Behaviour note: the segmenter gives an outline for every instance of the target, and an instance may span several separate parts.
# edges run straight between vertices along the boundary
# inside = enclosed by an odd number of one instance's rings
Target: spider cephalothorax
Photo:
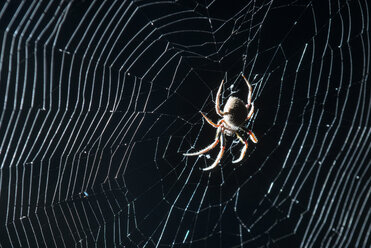
[[[207,122],[214,127],[217,128],[216,136],[214,142],[205,148],[197,152],[193,153],[186,153],[182,155],[187,156],[194,156],[202,154],[207,152],[212,149],[218,144],[220,139],[220,150],[216,160],[212,165],[203,169],[204,171],[212,169],[216,167],[220,161],[224,153],[225,147],[225,135],[230,136],[235,134],[240,141],[244,146],[241,152],[240,157],[236,160],[232,161],[233,163],[237,163],[241,161],[244,157],[248,146],[247,140],[243,139],[241,133],[247,133],[250,139],[255,143],[259,142],[258,141],[253,132],[249,130],[248,131],[243,127],[246,121],[250,119],[254,111],[254,105],[251,101],[252,95],[252,88],[250,84],[246,78],[242,75],[249,89],[247,104],[237,97],[231,96],[228,98],[222,112],[220,109],[220,97],[224,81],[223,79],[220,85],[216,97],[215,109],[218,115],[222,117],[216,124],[214,123],[202,113],[201,113]]]

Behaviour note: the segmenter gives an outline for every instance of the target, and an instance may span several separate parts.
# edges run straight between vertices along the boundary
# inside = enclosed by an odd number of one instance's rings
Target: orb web
[[[370,167],[370,86],[368,78],[370,66],[369,9],[367,1],[251,1],[240,3],[220,1],[57,1],[5,1],[0,5],[1,35],[0,78],[0,212],[2,223],[0,244],[5,247],[241,247],[369,247],[370,220],[369,209],[370,179],[367,175]],[[254,132],[259,140],[257,144],[250,142],[244,161],[232,165],[242,147],[236,137],[226,137],[227,148],[219,166],[208,172],[201,171],[215,160],[219,147],[198,157],[183,157],[183,153],[200,149],[213,141],[216,130],[202,119],[200,111],[216,122],[219,118],[215,111],[215,95],[220,83],[224,79],[222,105],[232,94],[246,101],[247,91],[242,72],[253,86],[254,114],[244,127]]]

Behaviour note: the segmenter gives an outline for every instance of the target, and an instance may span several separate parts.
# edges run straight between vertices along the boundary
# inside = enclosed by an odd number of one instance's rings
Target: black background
[[[2,4],[0,19],[1,41],[0,102],[2,109],[0,121],[1,162],[0,195],[1,247],[216,247],[369,247],[367,232],[370,222],[368,213],[370,180],[368,174],[370,162],[370,87],[368,80],[370,58],[369,19],[366,1],[266,1],[262,2],[224,1],[207,2],[199,1],[134,1],[113,2],[67,1],[25,2],[11,1]],[[247,91],[241,73],[245,74],[254,87],[255,115],[246,127],[254,131],[260,143],[250,144],[245,160],[238,164],[231,163],[239,154],[240,145],[228,136],[226,152],[219,167],[205,173],[200,169],[210,165],[217,154],[217,148],[207,156],[184,158],[182,153],[199,149],[210,143],[216,131],[201,119],[200,110],[216,122],[218,118],[214,109],[216,91],[222,79],[226,80],[223,102],[232,94],[245,99]]]

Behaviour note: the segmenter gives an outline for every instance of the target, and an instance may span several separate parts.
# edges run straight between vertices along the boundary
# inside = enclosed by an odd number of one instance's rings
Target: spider
[[[232,163],[239,163],[244,157],[248,147],[247,140],[242,138],[241,133],[247,133],[252,142],[257,143],[258,141],[256,137],[252,131],[246,130],[243,126],[247,120],[249,120],[253,114],[254,110],[254,103],[251,102],[252,96],[252,87],[243,74],[242,76],[249,89],[246,105],[244,101],[237,97],[231,96],[228,98],[223,110],[222,112],[220,109],[220,97],[224,80],[224,78],[222,81],[217,92],[216,97],[215,109],[217,114],[222,118],[216,124],[213,122],[206,116],[202,112],[201,114],[210,125],[217,129],[215,138],[213,143],[198,152],[190,153],[184,153],[183,156],[194,156],[206,153],[215,147],[220,142],[220,150],[214,163],[208,167],[202,169],[203,171],[207,171],[216,167],[219,163],[225,151],[225,135],[230,136],[235,134],[240,141],[244,146],[241,151],[240,156],[237,160],[232,161]]]

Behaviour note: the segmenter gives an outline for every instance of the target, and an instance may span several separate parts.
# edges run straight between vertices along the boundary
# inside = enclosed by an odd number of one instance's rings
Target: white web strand
[[[238,3],[213,0],[207,4],[195,1],[22,1],[5,1],[0,5],[1,41],[0,68],[0,205],[1,221],[0,247],[111,247],[115,246],[140,247],[182,246],[197,247],[284,247],[290,245],[301,247],[370,247],[369,179],[371,132],[370,111],[371,101],[369,76],[370,68],[369,7],[367,1],[329,1],[318,3],[314,1],[284,3],[273,1]],[[219,165],[206,173],[201,170],[214,162],[219,148],[201,156],[183,157],[183,153],[198,150],[213,141],[216,130],[201,119],[200,111],[217,123],[219,117],[215,112],[215,95],[221,80],[226,80],[222,90],[221,105],[233,94],[246,101],[246,86],[240,74],[245,74],[253,87],[254,114],[245,127],[256,134],[259,144],[250,142],[244,160],[235,164],[231,163],[240,155],[241,145],[236,137],[226,136],[226,149]]]

